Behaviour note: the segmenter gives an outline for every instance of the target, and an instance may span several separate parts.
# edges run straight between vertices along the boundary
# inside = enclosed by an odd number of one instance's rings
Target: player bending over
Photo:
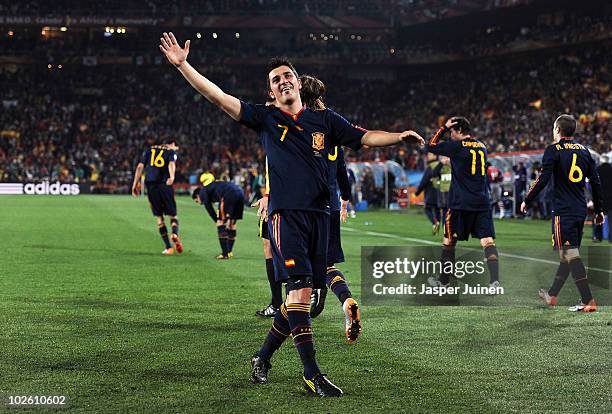
[[[575,141],[576,121],[571,115],[563,114],[556,119],[553,126],[553,143],[546,148],[542,161],[542,173],[530,188],[521,207],[521,212],[526,213],[529,205],[546,186],[552,175],[554,190],[553,202],[552,241],[554,249],[559,251],[560,263],[551,288],[547,291],[540,289],[539,296],[547,305],[556,305],[558,295],[571,271],[582,302],[569,308],[570,311],[583,312],[596,312],[596,304],[589,287],[587,273],[579,252],[587,210],[584,192],[586,179],[588,177],[592,190],[596,224],[603,223],[604,217],[602,210],[601,187],[595,164],[587,148]]]
[[[449,157],[451,163],[452,179],[449,194],[449,208],[446,214],[442,252],[442,263],[455,263],[455,247],[458,240],[467,241],[471,235],[480,239],[480,243],[483,248],[490,276],[490,287],[500,287],[498,253],[495,243],[495,233],[493,221],[490,209],[490,203],[486,172],[487,158],[487,151],[485,145],[470,135],[470,123],[465,117],[453,117],[437,130],[426,147],[428,152]],[[438,280],[432,277],[427,280],[433,286],[449,286],[451,273],[443,271]],[[447,131],[450,131],[450,140],[439,142]],[[443,269],[451,269],[455,266],[444,265]]]
[[[222,260],[233,257],[233,247],[236,239],[237,231],[236,229],[237,221],[243,219],[244,199],[244,194],[241,188],[234,183],[222,181],[215,181],[214,176],[210,173],[203,173],[200,179],[203,187],[193,190],[192,197],[196,203],[201,205],[206,209],[212,220],[216,223],[221,252],[216,258]],[[219,202],[218,215],[213,206],[214,202]]]
[[[165,246],[161,254],[172,255],[175,250],[170,242],[166,225],[164,221],[164,215],[171,216],[171,226],[172,232],[171,239],[179,255],[184,249],[179,237],[179,225],[173,187],[172,187],[175,177],[177,155],[178,147],[175,140],[171,141],[164,145],[154,145],[146,149],[143,153],[135,171],[132,188],[132,196],[139,196],[141,191],[140,182],[143,170],[145,174],[145,185],[147,189],[147,194],[153,215],[156,217],[159,231]]]
[[[374,146],[386,146],[420,138],[415,132],[389,133],[382,131],[367,131],[352,125],[344,118],[331,110],[315,111],[303,106],[299,92],[301,87],[297,72],[289,61],[282,59],[273,59],[269,66],[267,85],[269,96],[275,98],[278,107],[248,104],[226,93],[195,70],[186,60],[189,52],[189,40],[182,49],[173,35],[164,33],[160,49],[191,85],[207,99],[228,114],[231,118],[256,131],[262,140],[268,160],[270,193],[268,222],[277,279],[287,282],[287,299],[275,316],[273,324],[260,350],[252,359],[251,381],[255,383],[267,383],[271,356],[291,334],[303,365],[303,383],[307,391],[326,397],[341,396],[343,392],[323,375],[316,361],[312,328],[309,313],[312,288],[324,287],[326,265],[329,212],[328,164],[327,157],[337,145],[344,145],[357,150],[363,145]]]

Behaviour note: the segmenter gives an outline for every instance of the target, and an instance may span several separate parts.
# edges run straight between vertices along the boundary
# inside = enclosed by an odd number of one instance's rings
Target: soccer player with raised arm
[[[170,216],[172,233],[171,240],[174,244],[177,253],[182,253],[183,247],[179,237],[179,225],[173,187],[172,187],[175,177],[177,154],[178,147],[174,139],[164,145],[154,145],[146,149],[143,153],[135,171],[132,188],[132,196],[140,196],[140,181],[144,170],[148,198],[153,215],[156,217],[159,231],[165,246],[161,254],[172,255],[175,250],[170,242],[166,225],[164,221],[164,215]]]
[[[584,192],[586,179],[588,178],[592,189],[596,224],[602,223],[604,219],[602,208],[602,191],[595,163],[588,149],[574,139],[576,128],[576,121],[571,115],[563,114],[556,119],[553,126],[553,143],[546,148],[542,161],[542,173],[529,189],[521,206],[521,212],[526,213],[528,207],[553,177],[553,204],[552,237],[553,248],[559,251],[560,263],[552,285],[548,291],[540,288],[539,297],[547,304],[553,306],[557,304],[557,297],[566,280],[571,272],[581,297],[580,303],[569,308],[570,311],[581,312],[596,312],[596,304],[589,287],[586,269],[579,254],[584,224],[587,213],[587,205]]]
[[[260,350],[252,359],[251,381],[255,383],[267,383],[271,356],[291,334],[303,365],[303,384],[307,391],[325,397],[339,397],[343,392],[323,375],[316,361],[313,335],[309,313],[312,288],[324,287],[325,279],[329,217],[328,156],[337,145],[344,145],[357,150],[363,145],[384,146],[398,144],[407,140],[423,141],[415,132],[390,133],[382,131],[368,131],[351,125],[345,118],[331,110],[315,111],[303,106],[300,95],[301,82],[293,65],[287,59],[274,59],[270,62],[267,80],[268,94],[275,99],[278,106],[251,105],[227,94],[193,68],[187,61],[190,41],[186,42],[184,48],[180,47],[173,35],[164,33],[160,48],[167,58],[196,90],[235,120],[256,131],[261,138],[268,160],[270,193],[269,200],[269,227],[277,278],[287,282],[287,298],[275,316],[273,324]]]
[[[495,288],[500,286],[499,279],[499,270],[498,253],[495,243],[495,232],[490,207],[489,192],[486,173],[487,155],[487,149],[483,143],[471,136],[469,121],[463,117],[453,117],[437,130],[426,146],[426,150],[434,154],[450,157],[452,179],[449,194],[449,203],[446,215],[442,251],[442,263],[455,263],[455,248],[457,241],[467,241],[470,235],[478,238],[483,249],[490,275],[490,287]],[[433,286],[449,286],[451,273],[442,272],[439,279],[429,278],[428,282]],[[450,140],[441,141],[442,136],[450,131]],[[453,268],[445,265],[444,269]]]
[[[237,221],[243,219],[244,201],[244,191],[237,185],[230,182],[215,180],[214,175],[210,173],[204,173],[200,178],[203,187],[197,188],[193,191],[192,196],[195,202],[205,208],[212,220],[216,223],[221,252],[216,258],[220,260],[228,259],[233,257],[233,248],[237,235]],[[218,203],[218,215],[214,208],[213,203]]]

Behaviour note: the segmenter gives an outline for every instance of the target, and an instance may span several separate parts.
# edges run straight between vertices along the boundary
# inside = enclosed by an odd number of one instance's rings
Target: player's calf
[[[221,254],[215,258],[219,259],[226,259],[228,258],[228,254],[227,231],[226,226],[222,224],[217,226],[218,236],[219,242],[221,249]]]
[[[277,351],[291,333],[288,317],[287,306],[283,303],[277,312],[275,313],[273,323],[264,342],[257,355],[264,360],[269,361],[274,353]]]
[[[345,278],[341,271],[334,266],[330,266],[327,270],[326,277],[326,284],[332,291],[336,296],[342,305],[348,298],[352,298],[352,294],[349,288]]]
[[[499,254],[494,242],[492,238],[481,239],[481,244],[484,250],[484,254],[489,272],[490,276],[490,283],[491,285],[495,284],[499,285]]]
[[[589,307],[589,305],[593,299],[589,285],[587,276],[586,269],[579,255],[579,252],[577,248],[570,248],[565,251],[565,257],[569,263],[570,271],[574,279],[577,288],[581,296],[581,303],[585,305],[588,309],[596,309],[596,306]]]
[[[160,235],[163,241],[165,246],[165,250],[169,250],[172,249],[172,246],[169,239],[168,234],[167,228],[163,220],[163,219],[159,220],[158,221],[158,227]]]

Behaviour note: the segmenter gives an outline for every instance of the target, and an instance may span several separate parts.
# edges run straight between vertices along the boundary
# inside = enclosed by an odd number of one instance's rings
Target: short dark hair
[[[201,189],[201,187],[197,187],[192,193],[192,199],[196,200],[197,195],[198,197]]]
[[[453,117],[453,120],[457,122],[451,129],[456,131],[462,134],[466,134],[470,132],[471,128],[470,122],[469,122],[467,118],[463,117]]]
[[[298,74],[295,68],[289,59],[284,56],[280,57],[274,57],[270,59],[266,68],[267,70],[267,90],[271,90],[269,75],[270,72],[275,69],[282,66],[288,66],[294,74],[297,79]]]
[[[573,137],[575,133],[577,127],[577,123],[575,119],[572,115],[566,114],[561,114],[555,121],[555,127],[559,127],[560,135],[563,137]]]
[[[178,143],[176,139],[170,139],[168,142],[168,144],[173,144],[177,146],[178,146]]]

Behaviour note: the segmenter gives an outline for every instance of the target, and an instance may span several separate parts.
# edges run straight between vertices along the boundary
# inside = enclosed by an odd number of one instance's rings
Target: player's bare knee
[[[298,303],[310,303],[310,299],[312,291],[312,288],[308,287],[303,288],[291,290],[287,292],[286,302],[287,304]]]
[[[270,240],[266,239],[262,239],[263,248],[264,256],[267,259],[271,259],[272,257],[272,249],[271,245]]]
[[[445,238],[447,237],[443,238],[443,246],[446,247],[453,247],[457,244],[457,240],[453,238]]]
[[[489,237],[485,238],[480,239],[480,243],[481,247],[486,248],[491,246],[492,247],[496,246],[495,245],[495,242],[493,238]]]

